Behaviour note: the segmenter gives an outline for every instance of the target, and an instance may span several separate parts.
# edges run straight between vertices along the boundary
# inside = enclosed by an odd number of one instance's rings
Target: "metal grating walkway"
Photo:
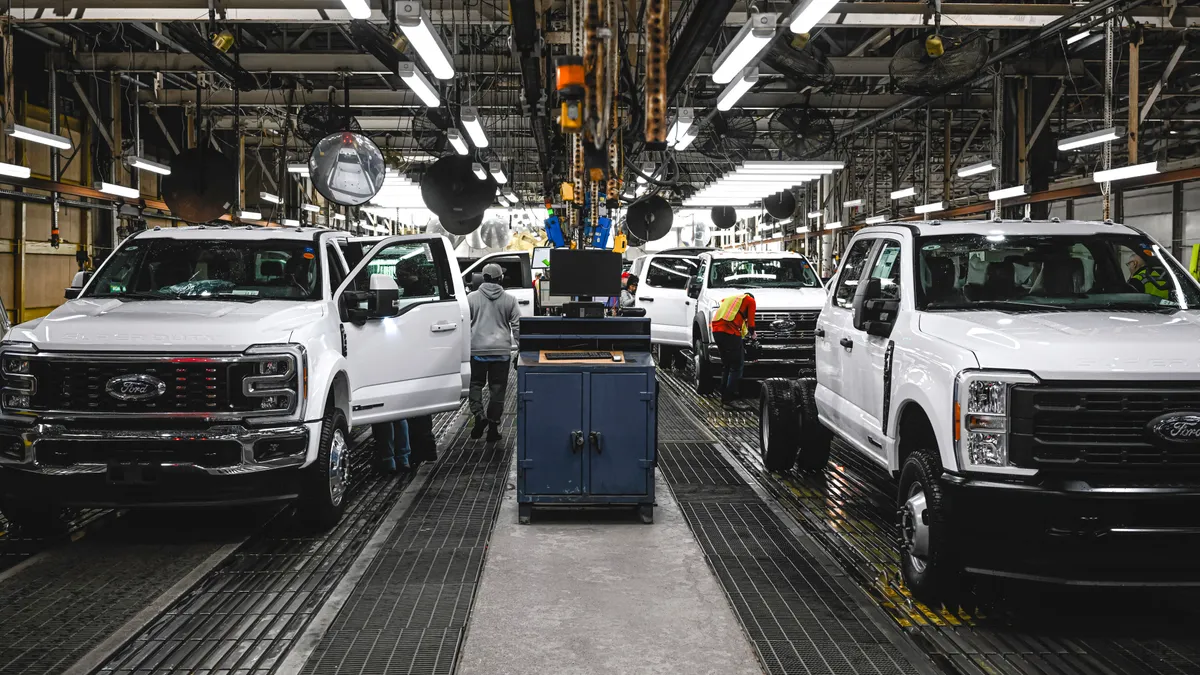
[[[904,588],[899,574],[895,517],[895,487],[890,477],[849,449],[835,445],[832,460],[822,472],[781,476],[767,472],[760,461],[757,414],[725,412],[715,400],[695,396],[682,374],[660,374],[664,397],[676,400],[689,416],[715,426],[725,447],[861,588],[865,589],[892,620],[943,672],[980,675],[1001,673],[1051,675],[1200,675],[1200,592],[1160,592],[1049,588],[1019,583],[982,584],[971,611],[950,612],[916,603]]]
[[[488,541],[508,479],[510,461],[515,444],[515,380],[510,380],[503,442],[494,444],[469,439],[466,418],[403,519],[383,546],[301,672],[312,675],[405,673],[425,675],[452,674],[482,569]]]
[[[382,476],[370,467],[370,446],[359,446],[352,456],[350,501],[341,523],[330,532],[314,533],[298,519],[290,517],[291,508],[280,510],[270,522],[246,541],[227,560],[147,626],[98,669],[98,673],[120,675],[172,673],[195,675],[268,675],[279,664],[354,560],[411,478]],[[443,432],[457,414],[449,412],[438,417],[438,426]]]

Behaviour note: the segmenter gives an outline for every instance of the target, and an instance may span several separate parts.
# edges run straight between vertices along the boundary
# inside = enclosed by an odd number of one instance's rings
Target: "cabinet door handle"
[[[590,431],[589,436],[591,445],[596,454],[602,454],[602,433],[595,431]]]
[[[637,299],[644,301],[654,301],[654,297],[646,297],[644,296]]]
[[[527,300],[520,300],[517,302],[521,305],[529,305],[531,301]]]
[[[815,331],[815,336],[820,338],[824,338],[826,333],[825,333],[824,329],[818,327]]]
[[[578,453],[583,449],[585,442],[582,430],[576,430],[571,432],[572,444],[572,453]]]
[[[841,346],[848,350],[852,350],[853,346],[853,340],[849,338],[843,337],[839,342]]]

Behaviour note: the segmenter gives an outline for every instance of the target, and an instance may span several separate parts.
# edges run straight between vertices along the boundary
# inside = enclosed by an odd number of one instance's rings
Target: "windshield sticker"
[[[305,259],[310,260],[314,259],[315,257],[314,253],[310,252],[306,252],[302,255]]]
[[[259,290],[245,289],[235,289],[230,291],[230,295],[241,296],[259,296]]]
[[[922,251],[923,250],[930,251],[939,250],[943,247],[939,244],[928,244],[923,247]]]

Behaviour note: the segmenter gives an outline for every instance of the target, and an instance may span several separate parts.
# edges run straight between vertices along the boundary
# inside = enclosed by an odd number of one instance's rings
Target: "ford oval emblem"
[[[796,329],[796,323],[789,319],[774,320],[770,325],[772,329],[781,333],[789,333]]]
[[[1200,445],[1200,413],[1177,412],[1164,414],[1150,421],[1148,425],[1148,430],[1160,439],[1171,443]]]
[[[143,374],[128,374],[114,377],[107,381],[106,390],[111,397],[121,401],[142,401],[160,396],[166,392],[166,383],[154,376]]]

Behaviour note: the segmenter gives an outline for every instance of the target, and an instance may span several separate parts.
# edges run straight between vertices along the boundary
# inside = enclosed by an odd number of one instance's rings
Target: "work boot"
[[[381,458],[377,461],[377,465],[380,471],[386,474],[395,474],[397,471],[397,467],[395,459],[391,457],[386,458]]]
[[[474,440],[478,440],[483,436],[485,429],[488,425],[488,423],[483,417],[476,417],[473,422],[473,426],[469,437]]]
[[[498,441],[502,439],[502,435],[498,428],[498,422],[490,422],[488,425],[487,441],[492,442]]]

